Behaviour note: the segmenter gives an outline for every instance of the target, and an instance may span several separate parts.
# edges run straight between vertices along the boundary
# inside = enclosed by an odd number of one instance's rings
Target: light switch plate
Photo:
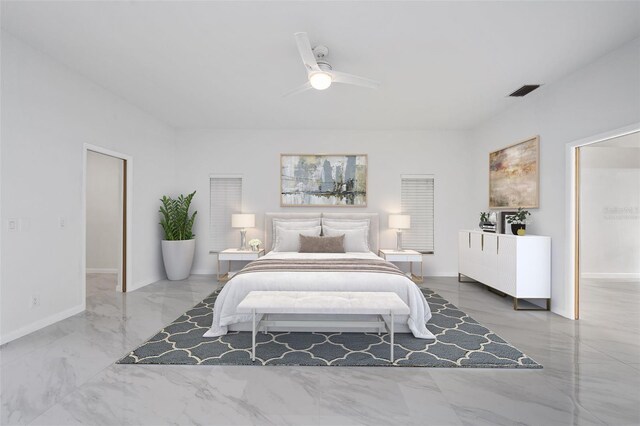
[[[9,231],[16,231],[16,232],[20,230],[20,220],[17,218],[9,218],[7,221],[7,227]]]

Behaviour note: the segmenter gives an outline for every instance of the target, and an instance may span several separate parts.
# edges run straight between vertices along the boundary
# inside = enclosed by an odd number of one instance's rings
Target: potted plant
[[[191,202],[196,192],[195,191],[187,196],[181,195],[176,199],[165,196],[161,199],[162,204],[160,207],[161,218],[160,223],[164,231],[164,238],[161,243],[164,265],[169,280],[182,280],[189,277],[195,253],[195,236],[192,231],[193,226],[197,211],[190,215],[189,210]]]
[[[530,211],[525,210],[520,207],[516,213],[512,215],[507,217],[507,221],[511,226],[512,233],[518,235],[523,236],[526,232],[526,225],[527,217],[531,215]]]
[[[496,220],[494,212],[480,212],[480,219],[479,226],[482,231],[489,232],[495,232],[496,228]]]
[[[488,212],[480,212],[480,218],[479,227],[482,229],[484,225],[490,222],[490,213]]]

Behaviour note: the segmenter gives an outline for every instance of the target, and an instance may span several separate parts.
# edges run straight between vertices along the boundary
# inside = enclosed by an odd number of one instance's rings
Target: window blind
[[[403,248],[415,250],[424,253],[434,253],[434,175],[401,175],[401,207],[402,213],[410,215],[411,219],[411,227],[403,232]]]
[[[239,233],[231,227],[231,215],[242,211],[242,176],[210,176],[210,250],[213,252],[218,252],[230,247],[235,247],[239,246],[240,240]]]

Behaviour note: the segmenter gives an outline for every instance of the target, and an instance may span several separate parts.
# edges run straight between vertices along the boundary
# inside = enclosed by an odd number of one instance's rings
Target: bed
[[[430,309],[422,293],[414,282],[405,275],[392,270],[393,266],[384,261],[375,254],[378,249],[379,234],[378,215],[373,213],[265,213],[265,255],[260,260],[248,265],[228,282],[217,297],[214,307],[212,327],[203,335],[207,337],[216,337],[225,334],[229,331],[251,331],[251,314],[239,314],[235,309],[250,291],[346,291],[395,292],[409,307],[411,314],[397,317],[394,323],[397,333],[412,333],[416,338],[431,339],[435,338],[425,325],[431,317]],[[318,220],[367,220],[369,224],[368,231],[368,239],[369,251],[338,253],[300,253],[292,251],[273,251],[275,225],[283,222],[312,221]],[[308,327],[294,331],[338,331],[330,328]],[[357,331],[341,328],[339,331]],[[292,331],[274,329],[270,331]]]

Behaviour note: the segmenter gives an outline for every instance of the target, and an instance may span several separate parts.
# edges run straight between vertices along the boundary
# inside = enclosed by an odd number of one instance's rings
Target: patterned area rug
[[[232,332],[217,338],[203,338],[203,334],[211,326],[213,306],[219,291],[214,292],[204,300],[119,361],[118,364],[181,364],[204,365],[280,365],[313,366],[370,366],[513,368],[542,368],[542,366],[458,309],[449,302],[429,289],[421,288],[430,306],[433,316],[426,327],[437,337],[435,341],[414,338],[410,333],[395,334],[395,363],[389,363],[389,334],[365,333],[339,333],[271,332],[257,335],[256,362],[251,361],[251,332]]]

